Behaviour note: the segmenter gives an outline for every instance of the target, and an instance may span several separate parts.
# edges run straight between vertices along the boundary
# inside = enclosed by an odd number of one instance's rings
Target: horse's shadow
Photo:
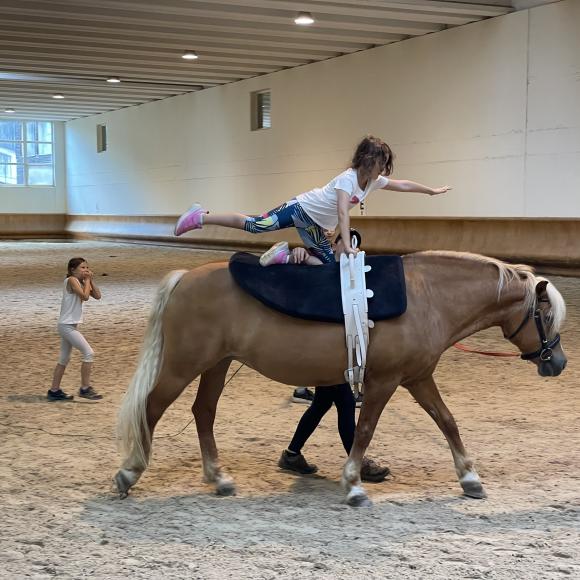
[[[392,501],[384,500],[376,502],[372,508],[352,508],[339,501],[342,491],[338,482],[321,477],[298,477],[289,491],[281,494],[223,498],[203,493],[159,498],[148,497],[144,499],[132,496],[120,502],[113,494],[99,496],[86,502],[81,519],[100,530],[109,541],[132,542],[172,542],[200,547],[213,543],[245,548],[256,546],[304,546],[338,558],[343,556],[343,543],[348,541],[363,561],[371,556],[373,549],[425,537],[476,536],[484,540],[487,534],[492,542],[501,534],[527,533],[548,529],[578,533],[580,526],[580,508],[567,503],[522,511],[512,510],[508,505],[503,513],[484,513],[480,510],[465,510],[465,502],[478,503],[461,496],[434,499],[424,498]]]

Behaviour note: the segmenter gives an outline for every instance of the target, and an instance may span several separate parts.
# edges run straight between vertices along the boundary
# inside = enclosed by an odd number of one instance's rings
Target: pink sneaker
[[[208,212],[202,208],[200,204],[195,203],[191,208],[181,215],[176,224],[174,230],[174,235],[179,236],[186,232],[196,229],[201,229],[203,224],[203,216]]]
[[[282,241],[275,244],[260,257],[259,261],[261,266],[265,267],[267,266],[279,264],[287,264],[290,254],[288,243],[284,241]]]

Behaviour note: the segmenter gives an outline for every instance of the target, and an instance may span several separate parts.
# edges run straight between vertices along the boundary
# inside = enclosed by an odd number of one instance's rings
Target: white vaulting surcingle
[[[371,270],[371,266],[365,266],[365,252],[360,251],[356,256],[342,254],[340,260],[340,268],[342,299],[344,317],[348,367],[345,371],[345,377],[357,395],[363,385],[369,339],[369,329],[374,326],[373,321],[368,320],[368,298],[372,298],[374,294],[372,290],[366,288],[366,282],[365,273]]]

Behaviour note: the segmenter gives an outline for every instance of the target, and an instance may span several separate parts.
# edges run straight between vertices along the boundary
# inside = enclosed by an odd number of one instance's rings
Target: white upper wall
[[[54,122],[54,147],[53,151],[55,163],[55,187],[40,186],[28,187],[21,186],[15,187],[0,187],[0,213],[34,213],[47,214],[52,213],[61,214],[66,212],[66,186],[65,155],[65,133],[64,122]]]
[[[528,131],[525,184],[526,192],[526,215],[537,217],[580,217],[580,8],[580,0],[570,0],[559,4],[542,7],[530,11],[529,91],[528,106]]]
[[[539,216],[580,217],[580,205],[574,194],[580,185],[578,91],[579,49],[580,2],[568,0],[379,48],[154,103],[67,123],[68,211],[72,214],[178,214],[195,199],[211,210],[261,213],[301,192],[323,184],[347,166],[357,141],[368,132],[384,138],[396,153],[394,178],[411,179],[432,185],[452,184],[454,191],[439,197],[376,191],[367,205],[369,215],[420,216],[513,217]],[[250,92],[269,88],[272,93],[272,129],[250,132]],[[105,153],[96,154],[96,124],[107,124],[109,148]],[[554,203],[554,168],[558,192]],[[539,197],[548,194],[547,203]]]

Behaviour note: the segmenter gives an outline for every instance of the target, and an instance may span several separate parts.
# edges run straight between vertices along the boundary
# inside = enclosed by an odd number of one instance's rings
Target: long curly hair
[[[385,142],[378,138],[371,135],[366,135],[357,146],[351,162],[351,168],[362,174],[367,178],[370,174],[378,161],[382,174],[387,176],[392,173],[394,156],[390,148]]]

